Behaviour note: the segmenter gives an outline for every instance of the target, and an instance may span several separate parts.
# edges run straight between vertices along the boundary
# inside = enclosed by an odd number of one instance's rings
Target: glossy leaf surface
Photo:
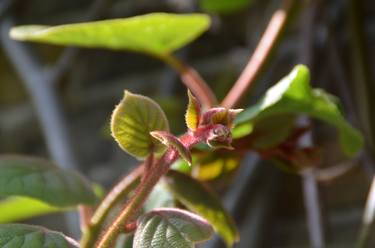
[[[185,120],[187,127],[191,130],[195,131],[198,126],[199,122],[200,114],[200,105],[198,101],[192,94],[188,89],[188,97],[189,99],[187,109],[185,115]]]
[[[42,227],[20,224],[0,224],[0,247],[7,248],[72,248],[78,248],[79,246],[76,241],[72,239],[67,237],[61,233],[53,231],[48,230]]]
[[[213,227],[224,240],[228,246],[232,246],[235,242],[239,240],[239,234],[233,220],[224,208],[216,194],[211,191],[201,183],[187,175],[174,171],[169,171],[165,177],[169,189],[180,202],[190,210],[205,218]]]
[[[112,115],[111,122],[111,127],[112,135],[118,143],[122,149],[131,155],[140,159],[144,159],[149,154],[154,151],[159,151],[164,149],[164,146],[161,144],[150,135],[150,132],[155,130],[164,131],[169,131],[168,121],[163,111],[158,104],[149,98],[138,94],[133,94],[128,91],[125,91],[124,97],[120,103],[116,107]]]
[[[54,206],[64,207],[69,206],[74,206],[80,204],[86,204],[90,205],[95,203],[97,199],[93,190],[91,183],[81,176],[73,171],[63,170],[59,168],[50,162],[45,160],[21,156],[2,156],[0,159],[0,196],[26,196],[40,200]]]
[[[137,222],[137,229],[135,233],[133,248],[157,248],[161,247],[166,248],[193,248],[195,244],[209,239],[213,233],[212,227],[201,217],[187,211],[173,208],[158,208],[140,217]]]
[[[309,71],[304,65],[299,65],[294,68],[290,74],[285,77],[278,83],[267,91],[262,99],[253,106],[238,115],[235,121],[237,125],[236,129],[247,127],[247,134],[251,133],[255,128],[249,128],[249,125],[256,125],[258,121],[264,118],[270,118],[282,114],[304,114],[318,119],[334,126],[338,129],[341,147],[346,155],[351,156],[355,155],[363,145],[363,139],[360,133],[349,124],[345,119],[341,111],[337,98],[327,93],[320,89],[312,89],[310,85],[310,76]],[[277,117],[273,120],[277,123]],[[243,136],[246,132],[242,132]]]
[[[60,45],[70,45],[86,47],[95,47],[122,50],[128,50],[162,56],[170,53],[184,46],[194,40],[208,28],[210,24],[210,20],[208,16],[203,14],[179,14],[153,13],[134,17],[74,24],[70,24],[51,27],[52,26],[42,26],[32,25],[16,27],[12,29],[10,34],[13,39],[27,41],[42,42]]]

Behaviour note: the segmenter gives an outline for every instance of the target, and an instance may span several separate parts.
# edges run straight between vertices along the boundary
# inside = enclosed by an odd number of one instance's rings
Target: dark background
[[[182,132],[184,127],[183,116],[186,103],[186,91],[178,76],[171,68],[152,58],[137,54],[96,49],[72,49],[40,44],[25,44],[8,40],[7,27],[19,24],[45,24],[52,25],[79,22],[86,20],[118,18],[153,12],[202,12],[195,0],[103,0],[99,1],[79,0],[24,0],[20,1],[0,0],[0,154],[13,153],[49,157],[66,167],[77,169],[93,180],[109,187],[138,162],[120,150],[109,134],[109,120],[112,109],[121,98],[124,89],[149,96],[158,101],[166,112],[174,133]],[[302,1],[288,26],[285,34],[259,78],[251,96],[244,103],[244,107],[255,101],[267,88],[289,72],[296,63],[306,63],[311,69],[313,86],[323,88],[341,98],[344,110],[351,123],[364,131],[368,146],[362,154],[354,160],[355,167],[339,178],[322,182],[319,185],[325,237],[330,247],[353,247],[358,237],[363,210],[374,169],[371,131],[375,125],[374,55],[375,43],[375,3],[370,0],[332,0],[328,1]],[[233,214],[241,230],[242,241],[237,247],[309,247],[308,231],[306,226],[301,177],[281,172],[271,165],[249,155],[242,164],[231,188],[224,197],[225,203]],[[213,23],[210,30],[189,46],[177,52],[178,57],[192,64],[208,82],[219,98],[223,98],[245,65],[257,44],[272,14],[282,3],[278,0],[253,0],[249,6],[231,14],[223,15],[212,14]],[[343,162],[331,129],[314,122],[314,142],[324,147],[322,168]],[[42,224],[54,229],[76,234],[71,223],[66,225],[63,215],[35,218],[32,223]],[[213,241],[208,246],[219,247],[218,243]]]

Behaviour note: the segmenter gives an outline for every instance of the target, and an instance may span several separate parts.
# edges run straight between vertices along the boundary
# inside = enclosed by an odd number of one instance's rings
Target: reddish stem
[[[273,49],[274,49],[286,26],[289,15],[290,17],[290,12],[295,1],[296,0],[285,0],[283,6],[274,13],[267,27],[267,28],[258,44],[258,45],[248,63],[236,82],[222,102],[221,106],[228,108],[232,108],[236,106],[240,100],[244,97],[247,92],[264,66]]]

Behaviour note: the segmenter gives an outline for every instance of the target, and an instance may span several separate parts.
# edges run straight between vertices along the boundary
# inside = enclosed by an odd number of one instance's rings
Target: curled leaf
[[[161,143],[170,148],[176,149],[179,153],[181,157],[185,160],[191,165],[192,161],[192,159],[190,151],[183,145],[179,139],[172,134],[168,132],[164,131],[153,131],[149,133],[155,138],[161,142]]]
[[[188,96],[189,100],[188,105],[186,112],[185,117],[186,124],[189,129],[195,131],[198,126],[200,117],[200,105],[198,101],[192,94],[189,89],[188,91]]]

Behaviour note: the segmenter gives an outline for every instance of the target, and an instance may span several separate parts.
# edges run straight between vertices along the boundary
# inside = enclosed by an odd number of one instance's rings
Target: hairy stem
[[[105,220],[109,213],[112,208],[122,200],[130,191],[134,190],[136,186],[140,183],[142,175],[144,171],[144,166],[140,165],[134,170],[120,181],[107,195],[100,204],[83,233],[83,236],[81,240],[81,248],[93,248],[97,238],[99,236]]]
[[[209,108],[217,104],[217,100],[214,94],[211,89],[208,85],[198,73],[198,72],[172,55],[168,55],[161,57],[161,59],[175,69],[180,75],[182,82],[191,90],[201,103],[207,108]]]
[[[260,72],[263,68],[272,51],[273,51],[281,37],[285,28],[291,12],[296,1],[294,0],[284,0],[283,6],[274,13],[264,33],[248,63],[243,71],[227,95],[222,102],[221,106],[228,108],[232,108],[236,106],[241,99],[245,96],[247,92],[253,84]]]

